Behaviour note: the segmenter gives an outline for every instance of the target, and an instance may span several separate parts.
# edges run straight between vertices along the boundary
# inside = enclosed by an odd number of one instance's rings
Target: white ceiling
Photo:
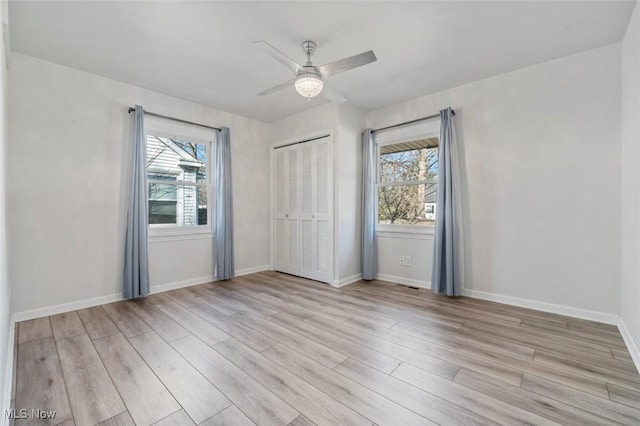
[[[170,2],[20,1],[12,0],[10,6],[11,44],[15,51],[267,122],[328,102],[318,97],[309,102],[296,94],[293,88],[263,98],[254,94],[293,77],[289,70],[252,45],[253,40],[266,39],[297,61],[304,62],[298,43],[312,38],[319,46],[313,62],[320,65],[373,48],[378,58],[378,62],[329,78],[330,82],[353,104],[366,111],[509,71],[621,40],[634,6],[634,1],[431,2]]]

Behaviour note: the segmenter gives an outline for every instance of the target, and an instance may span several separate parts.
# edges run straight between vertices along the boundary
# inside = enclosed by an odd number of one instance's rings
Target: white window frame
[[[383,138],[376,137],[376,191],[375,195],[376,199],[375,205],[376,229],[376,233],[381,236],[392,236],[401,234],[416,235],[433,235],[435,231],[435,226],[431,225],[389,224],[379,224],[378,207],[379,203],[378,196],[380,187],[395,186],[416,185],[432,183],[439,183],[439,179],[435,180],[406,181],[381,184],[380,149],[382,146],[391,145],[418,139],[436,137],[440,138],[440,122],[435,120],[434,121],[423,123],[413,126],[399,129],[395,134],[390,134]],[[378,139],[384,139],[379,142]]]
[[[172,224],[149,224],[147,215],[148,237],[152,240],[160,240],[173,237],[190,239],[195,238],[209,238],[215,235],[212,222],[214,218],[213,213],[214,204],[213,199],[214,195],[213,190],[213,168],[215,152],[214,149],[214,139],[210,140],[206,140],[178,134],[171,134],[165,131],[155,129],[151,127],[145,129],[145,159],[147,154],[146,144],[147,136],[150,135],[172,139],[185,140],[196,144],[205,145],[207,152],[207,182],[203,183],[196,183],[180,181],[178,177],[175,183],[168,183],[176,186],[178,192],[183,185],[198,187],[206,187],[208,192],[207,201],[207,225],[184,226],[180,226]],[[167,184],[168,181],[158,180],[147,180],[147,201],[149,198],[149,183],[162,184]],[[153,173],[145,169],[145,174]]]

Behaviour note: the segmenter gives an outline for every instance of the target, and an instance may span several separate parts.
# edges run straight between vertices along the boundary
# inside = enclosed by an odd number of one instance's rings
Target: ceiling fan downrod
[[[317,44],[313,41],[309,40],[307,40],[301,43],[301,49],[303,52],[307,57],[307,62],[305,65],[309,66],[312,64],[310,59],[313,55],[315,52],[317,48]]]

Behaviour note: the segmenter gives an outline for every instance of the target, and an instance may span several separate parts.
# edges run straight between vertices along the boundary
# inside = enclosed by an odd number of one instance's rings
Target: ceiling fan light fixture
[[[376,61],[377,59],[373,51],[371,50],[316,67],[310,60],[317,48],[317,44],[309,39],[301,43],[301,49],[308,59],[304,65],[298,63],[264,40],[258,40],[253,43],[264,48],[269,55],[295,73],[294,86],[297,92],[309,101],[323,91],[324,86],[323,79]],[[324,97],[339,105],[347,100],[328,84]],[[264,96],[286,88],[290,88],[291,80],[285,82],[259,93],[258,96]]]
[[[314,97],[321,93],[324,85],[321,77],[313,73],[304,73],[297,76],[295,82],[295,89],[301,96],[305,97],[309,100]]]

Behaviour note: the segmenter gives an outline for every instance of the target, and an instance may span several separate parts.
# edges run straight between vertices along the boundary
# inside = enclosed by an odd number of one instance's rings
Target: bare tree
[[[424,207],[426,200],[432,199],[436,189],[435,184],[423,183],[434,179],[437,172],[437,149],[418,149],[380,155],[380,163],[381,181],[383,185],[379,187],[379,193],[378,212],[380,221],[394,224],[399,222],[410,224],[414,224],[425,220]],[[424,182],[418,184],[413,182]]]

